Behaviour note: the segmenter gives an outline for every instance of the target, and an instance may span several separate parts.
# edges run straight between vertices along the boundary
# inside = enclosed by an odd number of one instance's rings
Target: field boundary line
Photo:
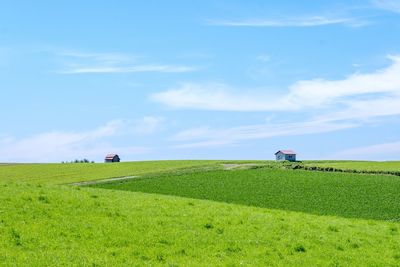
[[[126,180],[138,178],[141,176],[124,176],[122,177],[117,177],[104,179],[98,180],[87,181],[77,182],[72,183],[69,185],[80,186],[89,185],[103,183],[116,181],[125,180]]]

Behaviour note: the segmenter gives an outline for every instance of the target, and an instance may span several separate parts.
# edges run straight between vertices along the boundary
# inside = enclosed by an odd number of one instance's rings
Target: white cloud
[[[13,50],[9,47],[0,46],[0,67],[8,67],[11,62],[14,62],[10,59],[12,59]]]
[[[265,54],[262,54],[258,56],[257,55],[256,60],[263,62],[267,62],[270,61],[271,57],[269,55]]]
[[[212,110],[231,111],[254,111],[277,110],[281,110],[286,109],[278,103],[270,101],[271,99],[268,94],[260,95],[256,93],[250,94],[231,94],[232,88],[224,84],[216,83],[200,84],[186,83],[181,85],[179,88],[153,94],[149,97],[154,101],[159,102],[173,108],[194,109]]]
[[[398,0],[374,0],[370,2],[376,7],[385,10],[393,12],[400,13],[400,1]]]
[[[148,64],[138,63],[138,58],[131,55],[116,53],[85,53],[73,51],[59,53],[70,63],[66,64],[66,69],[57,72],[64,74],[78,74],[125,73],[150,72],[169,73],[178,73],[195,71],[197,68],[190,66],[163,64]]]
[[[337,102],[346,103],[349,99],[345,99],[369,94],[394,94],[398,95],[400,92],[400,56],[390,56],[389,59],[393,61],[389,67],[370,73],[363,74],[357,73],[349,76],[342,80],[328,80],[318,79],[307,81],[300,81],[291,86],[289,95],[285,96],[287,101],[298,106],[304,106],[319,107]],[[380,97],[379,95],[375,97]]]
[[[181,144],[176,145],[177,148],[183,148],[206,147],[227,145],[236,143],[245,140],[264,139],[279,136],[288,136],[312,134],[328,132],[357,127],[359,124],[352,122],[329,122],[321,120],[322,121],[310,121],[295,123],[285,123],[281,124],[271,123],[235,127],[224,129],[212,129],[208,127],[205,127],[190,129],[180,132],[174,136],[172,140],[181,142]]]
[[[362,26],[366,24],[366,22],[359,19],[360,18],[344,17],[339,17],[317,16],[305,16],[303,17],[291,17],[287,18],[267,19],[258,19],[236,20],[210,20],[207,22],[211,25],[223,26],[240,27],[310,27],[330,25],[344,25],[356,27]]]
[[[194,128],[185,130],[178,133],[174,135],[171,139],[173,141],[181,141],[194,140],[199,139],[208,138],[212,137],[215,132],[210,129],[210,127],[200,127],[198,128]]]
[[[319,110],[324,119],[330,118],[330,120],[341,119],[362,118],[400,114],[400,66],[400,56],[388,56],[392,63],[388,67],[369,73],[357,73],[340,80],[330,80],[318,79],[299,81],[292,84],[284,94],[278,95],[266,90],[241,90],[232,88],[224,84],[215,83],[201,84],[186,83],[177,88],[153,94],[149,97],[154,101],[164,104],[172,108],[229,111],[312,111]],[[244,93],[233,93],[240,90]]]
[[[383,97],[376,99],[365,100],[355,101],[349,101],[347,107],[342,110],[319,116],[319,118],[326,120],[334,121],[350,119],[356,119],[364,121],[367,121],[373,118],[383,116],[395,116],[400,114],[400,95],[394,95],[392,96]]]
[[[135,123],[135,127],[134,131],[135,133],[145,135],[154,133],[160,129],[163,125],[165,121],[165,117],[155,116],[146,116],[139,120]]]
[[[100,53],[75,51],[63,51],[59,53],[62,56],[70,58],[83,59],[102,62],[107,63],[114,63],[127,62],[132,61],[137,59],[137,57],[131,55],[119,53]]]
[[[171,73],[178,73],[195,71],[197,68],[186,66],[164,65],[137,65],[135,66],[125,67],[91,66],[87,66],[83,67],[79,66],[73,67],[67,70],[61,71],[59,73],[68,74],[73,74],[96,73],[125,73],[148,72]]]
[[[175,135],[171,140],[179,143],[176,147],[185,148],[215,146],[235,144],[243,140],[264,139],[280,136],[311,134],[334,131],[361,126],[366,123],[375,122],[379,116],[393,116],[400,115],[400,56],[390,56],[391,63],[388,67],[368,73],[357,73],[340,80],[332,80],[316,79],[296,82],[289,87],[286,93],[279,96],[275,96],[265,91],[232,93],[240,90],[231,88],[223,84],[183,84],[178,88],[151,95],[153,100],[175,108],[233,111],[253,111],[300,112],[304,114],[304,121],[293,123],[273,123],[269,121],[263,124],[239,126],[239,127],[213,129],[209,127],[202,127],[184,130]]]
[[[2,152],[0,156],[0,162],[58,162],[66,160],[72,160],[76,158],[82,158],[97,159],[110,152],[116,152],[129,155],[139,153],[146,153],[149,149],[145,147],[135,146],[118,147],[113,145],[107,138],[119,135],[122,130],[130,126],[121,120],[116,120],[106,123],[105,125],[89,131],[75,132],[69,132],[55,131],[43,133],[28,137],[19,139],[11,137],[5,137],[0,140],[0,149]]]
[[[333,158],[342,159],[355,159],[374,160],[378,159],[383,160],[389,160],[395,158],[397,158],[400,153],[400,141],[395,142],[385,143],[363,147],[355,148],[347,150],[342,151],[332,156]]]

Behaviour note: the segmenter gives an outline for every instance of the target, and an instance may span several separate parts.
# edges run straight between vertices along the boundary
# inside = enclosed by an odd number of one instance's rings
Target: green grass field
[[[128,162],[108,164],[99,163],[93,164],[11,164],[0,165],[0,181],[20,181],[33,183],[54,184],[63,184],[76,182],[96,180],[108,178],[165,172],[178,169],[185,168],[205,166],[214,166],[218,161],[189,161],[155,161],[133,162]]]
[[[303,213],[289,212],[168,196],[91,188],[75,188],[68,186],[42,186],[19,183],[1,184],[0,207],[0,261],[3,266],[137,266],[150,265],[173,266],[258,266],[272,265],[285,266],[336,266],[340,265],[365,266],[386,266],[400,264],[400,240],[399,225],[394,223],[309,215]]]
[[[159,162],[136,162],[116,164],[21,164],[0,166],[0,266],[11,266],[232,266],[400,266],[400,225],[396,220],[399,216],[398,207],[399,177],[391,176],[312,172],[297,170],[283,170],[272,168],[222,171],[221,161],[163,161]],[[123,183],[102,184],[97,187],[80,187],[65,184],[73,182],[93,180],[140,174],[143,178]],[[231,164],[244,162],[223,162]]]

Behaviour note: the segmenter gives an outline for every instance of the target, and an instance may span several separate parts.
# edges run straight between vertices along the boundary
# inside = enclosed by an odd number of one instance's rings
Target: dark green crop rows
[[[257,169],[255,170],[223,171],[200,172],[177,175],[173,174],[163,175],[156,177],[146,177],[129,181],[96,185],[97,187],[181,196],[193,198],[204,199],[262,207],[298,211],[323,215],[334,215],[348,217],[388,220],[396,221],[400,220],[400,178],[395,176],[367,175],[344,173],[332,173],[314,172],[299,170]]]

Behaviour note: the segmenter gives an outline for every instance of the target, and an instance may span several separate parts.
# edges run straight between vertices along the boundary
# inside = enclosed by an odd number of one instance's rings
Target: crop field
[[[341,173],[328,173],[299,170],[287,170],[276,168],[270,163],[259,169],[261,162],[246,161],[161,161],[157,162],[135,162],[116,164],[21,164],[0,166],[0,265],[9,266],[365,266],[400,266],[400,245],[399,200],[400,178],[396,176],[368,175]],[[124,176],[140,176],[126,181],[102,183],[89,186],[75,186],[68,183]],[[249,169],[240,169],[239,165],[247,162]]]
[[[301,170],[283,170],[266,168],[251,170],[196,172],[179,175],[169,174],[152,177],[146,177],[120,182],[98,184],[96,187],[181,196],[192,198],[205,199],[268,208],[298,211],[323,215],[333,215],[346,217],[363,218],[400,221],[400,177],[392,176],[363,175],[359,174],[310,172]]]
[[[330,167],[346,170],[358,170],[363,171],[361,170],[370,171],[400,171],[400,161],[387,161],[383,162],[361,161],[305,161],[304,164],[309,166]]]

